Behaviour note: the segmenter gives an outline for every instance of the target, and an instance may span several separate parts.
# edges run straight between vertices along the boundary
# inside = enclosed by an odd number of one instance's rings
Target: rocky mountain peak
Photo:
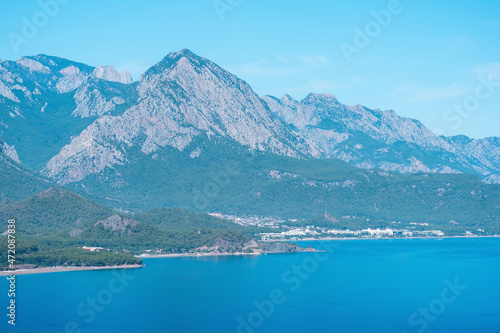
[[[309,93],[302,101],[303,104],[314,104],[321,103],[323,104],[328,103],[339,104],[338,100],[336,98],[333,94],[323,93]]]
[[[201,57],[187,49],[183,49],[177,52],[172,52],[151,68],[144,74],[139,85],[139,93],[144,96],[144,94],[153,92],[157,95],[161,90],[166,95],[175,95],[176,97],[187,98],[205,102],[214,106],[219,101],[227,102],[231,98],[240,100],[241,104],[246,104],[250,102],[254,104],[260,104],[259,107],[263,107],[262,102],[247,83],[232,74],[211,61]],[[212,106],[211,112],[215,111]]]
[[[174,70],[178,67],[184,67],[185,69],[189,67],[194,68],[200,68],[204,65],[208,65],[210,61],[195,54],[191,51],[187,49],[183,49],[176,52],[172,52],[163,58],[160,62],[153,66],[145,72],[141,78],[141,80],[146,80],[151,77],[163,73],[167,73]]]
[[[190,50],[185,48],[176,52],[172,52],[168,55],[166,56],[172,59],[178,59],[184,57],[194,60],[200,60],[204,59],[193,52]]]
[[[38,54],[34,56],[23,57],[31,60],[29,61],[34,61],[42,65],[51,71],[45,73],[52,73],[61,71],[65,68],[72,67],[78,68],[79,71],[87,75],[91,74],[94,69],[94,67],[81,63],[69,60],[64,58],[42,54]]]
[[[461,144],[469,144],[474,140],[464,135],[456,135],[454,136],[446,137],[442,137],[445,139],[449,142]]]
[[[117,71],[112,65],[104,66],[100,65],[96,67],[92,73],[93,76],[97,78],[102,79],[113,82],[117,82],[125,84],[129,84],[132,83],[132,78],[130,73],[126,71]]]
[[[30,70],[30,72],[40,72],[46,74],[51,73],[50,69],[39,62],[35,60],[31,59],[27,57],[22,57],[16,61],[17,64],[22,66]]]
[[[74,195],[74,194],[66,190],[64,190],[58,187],[52,187],[39,193],[39,194],[35,197],[41,199],[49,197],[59,197],[61,198],[66,195]]]
[[[31,167],[45,166],[42,172],[63,184],[79,181],[91,174],[96,174],[126,163],[130,154],[161,155],[164,147],[171,147],[182,151],[189,148],[194,139],[225,142],[229,140],[250,149],[283,155],[337,158],[363,168],[380,168],[391,171],[414,172],[422,171],[422,164],[431,172],[472,172],[491,182],[498,182],[500,171],[500,139],[493,138],[477,140],[464,137],[438,137],[417,120],[401,117],[391,110],[372,109],[361,105],[347,105],[340,103],[333,94],[311,93],[299,102],[286,93],[280,98],[269,96],[258,97],[247,83],[211,61],[195,54],[186,48],[169,54],[145,72],[137,84],[119,85],[113,82],[131,83],[130,73],[117,71],[112,65],[93,67],[65,59],[41,54],[0,63],[0,100],[6,112],[0,113],[0,135],[15,146],[3,145],[0,149],[16,160],[15,150],[24,163],[31,163]],[[60,129],[50,122],[33,125],[30,117],[49,117],[51,110],[57,110],[68,124],[73,123],[72,117],[80,117],[85,120],[70,128],[70,139],[56,141],[60,150],[57,155],[46,154],[42,165],[38,157],[30,154],[35,141],[23,141],[33,129],[45,135],[47,140]],[[18,135],[11,128],[21,128],[26,126],[25,136]],[[40,139],[39,150],[46,149]],[[198,148],[196,156],[206,153]]]
[[[48,175],[55,177],[62,183],[80,180],[91,173],[99,172],[105,168],[124,162],[126,155],[119,146],[123,143],[138,145],[144,154],[150,154],[164,147],[170,146],[182,151],[199,135],[205,138],[224,137],[253,150],[267,151],[282,155],[297,156],[299,152],[308,149],[303,140],[294,136],[288,127],[278,120],[265,104],[247,83],[210,61],[185,49],[168,55],[144,74],[137,86],[138,99],[134,105],[118,116],[99,118],[76,137],[48,162],[45,170]],[[113,144],[109,144],[109,138],[114,138]]]
[[[280,101],[283,106],[287,106],[290,107],[295,108],[298,106],[299,102],[294,99],[289,95],[288,94],[284,94],[281,99],[281,101]]]
[[[273,96],[263,96],[261,100],[265,101],[269,108],[275,113],[278,118],[286,123],[294,124],[294,121],[297,115],[297,108],[299,107],[300,103],[287,94],[284,94],[281,99],[279,99]]]

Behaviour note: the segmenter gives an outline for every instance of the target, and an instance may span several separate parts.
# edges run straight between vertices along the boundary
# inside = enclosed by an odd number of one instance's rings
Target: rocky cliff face
[[[133,82],[129,73],[116,71],[112,66],[94,67],[60,58],[43,55],[23,57],[16,61],[0,61],[0,136],[8,143],[1,148],[12,158],[44,173],[62,184],[79,181],[90,175],[99,173],[127,163],[137,153],[156,159],[162,148],[169,147],[183,151],[197,138],[230,140],[248,149],[301,158],[339,158],[361,168],[381,168],[385,170],[404,172],[472,173],[491,183],[500,183],[500,138],[489,138],[477,140],[464,137],[443,137],[435,135],[419,121],[398,116],[395,112],[341,104],[332,94],[311,94],[300,102],[287,95],[279,99],[270,96],[258,97],[248,84],[210,61],[185,49],[170,54],[147,71],[138,82]],[[190,154],[193,159],[207,152],[201,149],[194,149]]]
[[[132,228],[138,224],[138,222],[129,218],[120,216],[115,214],[111,216],[106,219],[100,220],[94,224],[96,226],[100,224],[106,229],[109,229],[113,231],[119,231],[122,236],[126,233],[127,234],[132,234]]]
[[[370,109],[360,105],[350,106],[339,103],[332,94],[311,94],[299,103],[286,94],[280,99],[270,96],[261,97],[279,118],[297,128],[300,135],[321,149],[321,157],[331,157],[338,158],[362,168],[381,168],[388,171],[409,172],[438,172],[442,173],[469,172],[477,175],[487,182],[496,182],[500,174],[500,143],[498,138],[489,138],[478,140],[470,139],[464,136],[447,138],[434,134],[417,120],[401,117],[391,110]]]
[[[71,136],[78,135],[97,117],[112,113],[120,112],[125,108],[136,98],[136,94],[130,92],[129,85],[111,81],[106,77],[99,78],[93,75],[96,69],[90,66],[60,58],[43,55],[39,55],[31,57],[23,57],[16,61],[0,61],[0,134],[17,152],[20,161],[35,169],[40,169],[69,142]]]
[[[256,95],[246,83],[206,59],[197,56],[188,50],[181,50],[166,57],[142,76],[137,86],[138,98],[135,104],[122,114],[114,116],[107,115],[99,118],[76,137],[48,162],[44,172],[63,183],[82,180],[87,175],[124,162],[127,158],[126,148],[138,145],[143,154],[152,154],[160,148],[169,146],[183,151],[193,139],[202,134],[208,137],[222,136],[233,140],[242,145],[254,150],[267,151],[283,155],[296,156],[300,154],[299,149],[308,153],[308,145],[272,114],[265,103]]]
[[[116,71],[112,65],[105,66],[99,65],[91,74],[97,78],[103,79],[107,81],[123,83],[124,84],[128,84],[132,83],[132,78],[130,73],[126,71]]]
[[[11,159],[18,163],[20,163],[20,161],[16,150],[14,146],[11,146],[5,142],[0,138],[0,153],[2,153],[4,154]]]

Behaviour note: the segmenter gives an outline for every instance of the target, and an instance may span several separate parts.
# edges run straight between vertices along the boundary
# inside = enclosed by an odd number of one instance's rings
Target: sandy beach
[[[75,271],[99,270],[112,269],[125,269],[138,268],[143,267],[143,265],[135,264],[133,265],[107,266],[101,266],[103,267],[98,266],[80,267],[44,267],[29,269],[21,269],[14,271],[0,271],[0,276],[19,275],[29,274],[50,273],[56,272]]]

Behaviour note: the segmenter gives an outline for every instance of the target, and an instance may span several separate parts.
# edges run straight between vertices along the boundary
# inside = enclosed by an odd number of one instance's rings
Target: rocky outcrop
[[[258,247],[257,243],[253,240],[245,242],[237,242],[228,240],[223,236],[218,236],[213,241],[208,244],[202,246],[195,249],[195,251],[199,252],[208,253],[240,253],[257,254],[261,254],[262,250]]]
[[[13,160],[18,163],[21,163],[17,152],[14,146],[12,146],[0,139],[0,153],[2,153],[4,154]]]
[[[126,71],[116,71],[112,65],[105,66],[99,65],[91,74],[97,78],[102,79],[113,82],[117,82],[125,84],[129,84],[132,83],[132,78],[130,73]]]
[[[120,231],[121,235],[128,234],[132,233],[131,227],[132,228],[138,224],[138,222],[129,218],[117,215],[113,215],[106,219],[102,220],[95,223],[96,226],[102,224],[105,229],[109,229],[113,231]]]
[[[265,253],[288,253],[303,252],[306,250],[305,249],[295,244],[283,242],[260,242],[262,243],[258,243],[259,248]],[[306,251],[311,253],[311,250]]]
[[[209,244],[196,248],[195,251],[213,253],[243,253],[254,254],[277,253],[285,253],[308,252],[315,252],[316,250],[311,247],[305,249],[295,244],[284,242],[257,242],[253,239],[244,243],[240,242],[229,241],[222,236],[215,238],[215,240]]]

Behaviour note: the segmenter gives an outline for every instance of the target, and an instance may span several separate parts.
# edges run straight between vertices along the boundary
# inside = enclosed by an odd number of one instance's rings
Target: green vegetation
[[[162,249],[163,252],[170,253],[181,253],[191,251],[198,247],[212,243],[216,238],[221,237],[229,241],[240,242],[248,241],[252,237],[234,231],[226,230],[216,230],[208,228],[201,228],[187,232],[169,231],[162,231],[156,227],[145,224],[139,224],[130,228],[123,234],[119,231],[114,231],[105,228],[100,224],[87,229],[79,235],[72,238],[71,242],[74,244],[103,247],[118,251],[127,250],[137,254],[143,253],[147,250],[151,250]]]
[[[0,148],[0,173],[1,177],[0,184],[0,201],[8,198],[14,200],[23,200],[30,196],[38,193],[50,187],[52,183],[43,177],[41,177],[12,160],[3,154]],[[0,138],[0,147],[3,143]]]
[[[474,232],[482,228],[485,234],[500,234],[500,186],[484,184],[472,175],[440,174],[402,174],[355,168],[341,161],[333,159],[298,159],[268,154],[253,154],[230,142],[221,142],[221,138],[210,140],[199,140],[182,152],[172,148],[160,148],[156,160],[140,152],[130,155],[129,163],[87,178],[83,184],[76,184],[74,189],[91,188],[93,193],[81,192],[86,196],[91,196],[101,204],[64,189],[54,187],[46,190],[50,183],[22,168],[6,157],[0,156],[0,167],[8,177],[0,185],[0,231],[6,230],[8,218],[15,218],[19,263],[31,263],[37,265],[61,264],[77,265],[110,264],[134,260],[132,254],[159,251],[163,253],[179,253],[193,251],[198,247],[220,243],[234,243],[237,247],[252,239],[256,233],[273,231],[274,229],[246,227],[208,215],[202,212],[220,212],[225,214],[274,216],[299,220],[291,226],[313,225],[320,227],[340,229],[386,228],[415,230],[440,229],[448,235],[462,234],[467,230]],[[105,247],[106,252],[90,253],[81,251],[82,246]],[[202,154],[194,159],[188,156],[197,147]],[[0,241],[0,255],[7,247],[2,245],[7,237],[1,236]],[[325,208],[332,217],[327,219],[321,216]],[[33,191],[39,194],[28,197]],[[429,223],[425,227],[417,223]],[[117,182],[120,186],[109,186]]]
[[[32,197],[19,202],[5,201],[0,204],[0,228],[6,230],[7,219],[12,218],[18,219],[17,232],[19,233],[36,235],[37,234],[51,234],[63,230],[70,230],[91,221],[96,221],[107,217],[113,214],[112,210],[106,207],[69,191],[58,188],[51,188]]]
[[[71,142],[71,137],[80,133],[97,118],[93,117],[82,118],[73,116],[72,113],[76,108],[76,104],[74,98],[75,91],[62,94],[58,94],[54,92],[47,92],[44,99],[40,103],[23,109],[23,113],[24,117],[5,117],[4,120],[7,124],[9,131],[5,131],[4,136],[5,141],[16,147],[20,159],[26,165],[35,170],[41,170],[50,159],[50,158],[56,155],[62,147]],[[47,102],[47,105],[44,112],[39,111]],[[29,126],[26,120],[29,119]]]
[[[66,248],[64,249],[60,249],[48,251],[36,252],[19,258],[18,264],[33,264],[40,267],[53,266],[107,266],[131,264],[142,264],[142,260],[133,256],[134,255],[123,253],[99,252],[92,252],[77,248]]]
[[[203,213],[198,213],[188,210],[176,208],[162,208],[160,209],[153,209],[130,216],[135,220],[142,223],[158,227],[161,230],[167,232],[188,232],[200,230],[200,228],[204,228],[219,231],[231,231],[248,235],[254,235],[255,233],[268,231],[269,230],[255,227],[245,227],[238,224]]]
[[[157,151],[157,160],[140,152],[128,151],[129,163],[86,178],[83,185],[94,190],[93,198],[100,202],[123,210],[142,211],[157,207],[180,207],[199,212],[219,212],[229,214],[276,216],[287,218],[306,218],[323,213],[326,207],[330,214],[338,218],[349,215],[357,218],[381,221],[422,222],[437,224],[448,223],[453,220],[471,226],[497,226],[500,222],[500,186],[485,184],[474,176],[465,174],[403,174],[355,168],[337,159],[298,159],[268,154],[252,154],[220,138],[216,138],[211,141],[207,139],[197,141],[181,152],[173,148],[163,148]],[[201,151],[200,157],[192,158],[188,154],[197,148]],[[119,187],[108,186],[110,182],[124,184]],[[270,175],[273,170],[279,171],[278,177]],[[103,198],[106,197],[118,199],[111,201]]]
[[[47,250],[40,249],[44,246],[33,240],[21,240],[16,241],[16,265],[30,264],[36,267],[59,266],[104,266],[134,264],[142,264],[142,260],[127,253],[115,253],[106,251],[100,252],[93,252],[74,247],[58,248]],[[0,237],[0,267],[8,271],[7,241],[7,237]]]
[[[191,251],[201,246],[213,244],[217,239],[222,239],[228,242],[241,245],[251,240],[250,236],[231,231],[219,231],[205,228],[188,232],[164,232],[155,227],[144,224],[139,224],[129,229],[130,233],[126,232],[122,235],[120,231],[114,231],[104,228],[101,224],[86,229],[78,236],[70,237],[67,232],[61,232],[51,235],[22,235],[16,238],[16,264],[33,264],[39,266],[72,265],[81,266],[81,265],[92,266],[114,265],[140,263],[140,260],[135,258],[132,254],[141,254],[148,250],[162,249],[162,253],[183,253]],[[0,256],[2,260],[0,266],[7,267],[7,236],[0,236]],[[84,246],[99,247],[105,248],[107,251],[91,252],[81,249]]]
[[[119,213],[73,193],[59,188],[52,188],[20,202],[6,201],[0,205],[1,230],[7,229],[6,223],[9,218],[16,218],[16,252],[17,264],[33,264],[39,266],[68,265],[112,265],[138,262],[131,254],[141,254],[147,251],[160,250],[164,253],[181,253],[191,251],[199,247],[212,244],[218,240],[241,245],[251,240],[255,228],[248,228],[205,214],[191,212],[180,209],[157,209],[134,215]],[[6,261],[7,236],[0,236],[0,254]],[[82,250],[83,246],[100,247],[105,248],[106,252],[90,252]]]

